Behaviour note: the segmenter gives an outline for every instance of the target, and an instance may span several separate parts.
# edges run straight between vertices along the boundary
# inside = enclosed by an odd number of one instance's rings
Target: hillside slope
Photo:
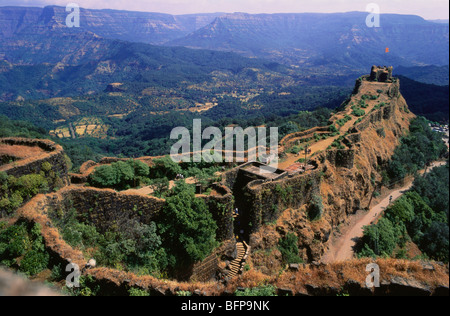
[[[351,117],[352,107],[365,99],[369,104],[369,110],[374,102],[379,105],[353,124],[354,119],[345,125],[341,130],[341,134],[350,141],[343,141],[346,145],[333,157],[324,147],[321,153],[319,145],[310,146],[318,151],[316,160],[324,161],[323,174],[320,183],[320,203],[323,213],[319,220],[311,221],[308,215],[311,205],[305,205],[298,209],[288,209],[284,211],[275,224],[268,225],[252,236],[251,245],[258,255],[253,257],[253,263],[265,273],[269,274],[274,273],[280,268],[278,260],[281,260],[281,254],[276,250],[267,257],[267,251],[276,249],[279,240],[292,233],[298,237],[298,245],[301,256],[305,261],[320,261],[326,249],[331,235],[339,226],[348,222],[351,214],[368,207],[377,182],[381,182],[382,177],[381,172],[391,158],[400,142],[400,138],[408,132],[410,120],[416,116],[408,110],[408,106],[400,91],[400,82],[386,83],[370,82],[365,80],[358,82],[353,94],[332,121],[336,123],[338,119],[347,116]],[[377,101],[368,101],[368,96],[378,96]]]
[[[439,86],[432,84],[421,83],[403,76],[399,76],[402,82],[401,91],[408,103],[410,109],[417,115],[424,116],[430,120],[440,122],[448,122],[449,118],[449,86]]]
[[[449,86],[449,65],[445,66],[440,66],[442,67],[434,66],[412,67],[398,67],[395,72],[400,75],[404,76],[416,81],[428,84],[432,84],[442,86]]]

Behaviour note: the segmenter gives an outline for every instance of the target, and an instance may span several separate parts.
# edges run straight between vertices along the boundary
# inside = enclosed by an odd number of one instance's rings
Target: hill
[[[432,84],[442,86],[449,86],[449,65],[446,66],[433,66],[403,67],[403,66],[396,68],[396,73],[405,77],[407,77],[416,81],[428,84]]]
[[[216,18],[212,23],[182,39],[174,40],[170,44],[198,48],[204,48],[237,52],[246,56],[261,57],[279,61],[289,65],[334,67],[338,71],[342,71],[337,65],[351,69],[367,69],[369,62],[381,65],[408,66],[423,64],[448,65],[448,55],[449,31],[446,25],[429,22],[417,16],[395,15],[381,15],[381,28],[370,28],[366,26],[367,13],[357,12],[332,14],[267,14],[253,15],[241,13],[229,14]],[[390,48],[390,53],[386,54],[386,47]]]
[[[99,38],[122,40],[152,44],[178,46],[235,52],[248,57],[268,58],[274,61],[305,68],[314,67],[314,73],[344,73],[348,75],[353,71],[363,71],[372,65],[367,62],[383,65],[406,66],[429,65],[448,65],[448,54],[449,35],[448,24],[427,21],[417,16],[385,14],[381,16],[381,28],[369,28],[366,24],[367,12],[354,12],[331,14],[248,14],[242,13],[224,14],[220,13],[212,14],[177,15],[109,10],[95,10],[81,9],[81,28],[67,28],[65,24],[66,11],[64,7],[50,6],[43,8],[9,7],[0,7],[0,57],[14,63],[28,64],[33,63],[62,61],[66,64],[77,64],[89,59],[92,52],[104,52],[108,49],[100,43]],[[69,37],[73,40],[60,47],[56,45],[64,37]],[[390,54],[385,54],[386,47],[390,48]],[[46,60],[36,55],[47,55]]]
[[[422,83],[415,81],[403,76],[399,76],[402,82],[401,89],[403,95],[407,101],[411,110],[415,114],[427,117],[430,120],[438,122],[448,122],[449,116],[449,86],[440,86]]]
[[[161,44],[171,40],[185,36],[194,31],[210,23],[222,13],[205,14],[175,15],[158,13],[111,10],[94,10],[81,8],[80,13],[80,25],[82,30],[73,30],[80,32],[89,32],[94,33],[101,37],[115,39],[153,44]],[[65,23],[67,14],[65,7],[53,6],[48,6],[44,8],[24,7],[14,7],[0,7],[0,38],[10,38],[14,36],[29,34],[37,31],[35,26],[40,26],[40,32],[45,31],[45,28],[61,28]]]
[[[15,52],[17,58],[13,58],[19,65],[6,61],[0,61],[0,100],[9,100],[52,97],[59,96],[73,96],[104,91],[108,84],[116,82],[137,83],[146,83],[145,87],[186,88],[190,86],[204,84],[213,86],[217,85],[225,87],[248,86],[259,88],[271,85],[278,86],[284,82],[288,85],[298,79],[292,77],[299,76],[282,65],[267,61],[246,58],[233,53],[218,52],[202,50],[192,50],[180,47],[161,47],[145,44],[103,39],[86,33],[95,43],[78,38],[75,38],[56,32],[47,35],[42,45],[38,45],[40,36],[32,36],[36,49],[23,48],[23,53]],[[25,60],[28,65],[21,65]]]

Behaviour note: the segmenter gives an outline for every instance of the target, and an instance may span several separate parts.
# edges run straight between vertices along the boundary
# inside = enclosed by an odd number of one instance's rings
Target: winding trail
[[[364,226],[368,226],[377,221],[381,218],[384,211],[390,204],[390,198],[392,195],[392,202],[397,200],[412,188],[414,179],[412,179],[402,188],[394,190],[390,194],[361,218],[354,223],[353,222],[344,235],[340,237],[335,243],[331,243],[329,249],[323,257],[322,262],[326,263],[341,262],[352,259],[355,255],[354,248],[357,242],[363,235]],[[437,167],[443,166],[447,162],[435,162],[428,168],[427,173]],[[419,174],[425,174],[424,169]]]

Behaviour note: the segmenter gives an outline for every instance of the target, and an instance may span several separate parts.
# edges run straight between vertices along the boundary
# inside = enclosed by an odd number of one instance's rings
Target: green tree
[[[403,197],[402,197],[391,206],[389,208],[388,213],[388,217],[394,219],[394,222],[398,222],[409,223],[413,220],[415,215],[414,212],[414,207],[410,202],[409,198],[405,196]]]
[[[398,243],[398,240],[402,234],[402,228],[396,227],[394,225],[389,219],[385,218],[381,218],[377,225],[368,226],[364,227],[364,236],[362,240],[363,248],[359,255],[362,257],[371,256],[375,255],[388,257],[391,256]]]
[[[93,186],[97,187],[106,188],[111,187],[109,188],[115,187],[118,183],[117,179],[116,170],[110,165],[107,165],[103,166],[97,167],[94,173],[90,175],[89,181]]]
[[[136,181],[140,181],[142,175],[146,174],[146,168],[141,164],[131,161],[125,162],[119,161],[108,165],[97,167],[94,173],[90,175],[89,181],[93,186],[103,188],[111,188],[119,190],[124,190],[136,185]],[[137,170],[139,174],[136,174],[135,170]]]
[[[428,254],[432,255],[434,259],[446,262],[449,262],[449,228],[447,224],[440,222],[433,222],[431,226],[425,233],[420,243],[421,248]]]
[[[291,233],[288,233],[285,238],[281,238],[278,243],[278,249],[279,249],[281,253],[283,258],[283,262],[286,264],[298,263],[302,263],[302,260],[299,256],[298,242],[298,238],[295,234]]]
[[[195,191],[193,187],[183,183],[179,183],[174,189],[172,195],[166,199],[166,205],[163,210],[162,215],[162,219],[158,226],[160,232],[163,237],[164,245],[168,246],[170,253],[174,255],[172,262],[176,257],[177,265],[190,264],[205,259],[217,245],[216,238],[217,225],[213,219],[204,201],[195,197]]]
[[[169,156],[167,156],[160,159],[157,159],[153,161],[154,165],[151,169],[150,172],[151,178],[162,178],[175,179],[176,175],[184,173],[180,165],[172,160]]]

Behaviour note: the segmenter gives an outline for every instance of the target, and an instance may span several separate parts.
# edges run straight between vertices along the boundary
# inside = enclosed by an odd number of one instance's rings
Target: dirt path
[[[381,216],[383,212],[389,205],[391,195],[393,202],[397,200],[405,193],[410,190],[413,184],[413,180],[411,180],[403,187],[393,191],[384,199],[378,204],[371,209],[368,213],[364,214],[361,218],[357,218],[346,231],[335,243],[331,243],[329,250],[324,256],[322,260],[325,263],[340,262],[352,259],[354,255],[354,247],[359,239],[363,236],[363,231],[365,226],[369,226],[373,222],[378,220]],[[447,162],[436,162],[426,171],[430,172],[433,168],[445,165]],[[420,174],[424,174],[425,172],[421,170]]]
[[[152,186],[146,186],[139,189],[130,189],[122,192],[125,193],[136,193],[146,195],[150,195],[154,193],[154,190]],[[193,184],[197,183],[196,179],[192,177],[190,178],[185,179],[185,182],[188,184]],[[173,189],[175,187],[176,181],[173,180],[169,182],[169,189]]]
[[[327,150],[328,147],[332,145],[332,143],[343,135],[348,130],[355,125],[356,121],[361,118],[352,115],[352,110],[349,106],[346,111],[336,114],[336,119],[342,119],[347,115],[352,118],[341,127],[338,128],[341,134],[324,140],[320,140],[309,145],[309,149],[311,149],[311,154],[307,155],[307,159],[309,159],[316,154],[323,151]],[[288,153],[286,153],[287,158],[280,162],[278,168],[285,170],[294,164],[300,159],[305,157],[304,154],[297,155]],[[370,114],[377,104],[381,102],[385,102],[388,100],[382,98],[375,100],[371,100],[367,99],[366,102],[368,106],[365,110],[366,114]],[[381,87],[384,87],[384,84],[380,84],[372,86],[371,90],[366,90],[360,94],[366,93],[370,93],[376,95],[376,90]]]

